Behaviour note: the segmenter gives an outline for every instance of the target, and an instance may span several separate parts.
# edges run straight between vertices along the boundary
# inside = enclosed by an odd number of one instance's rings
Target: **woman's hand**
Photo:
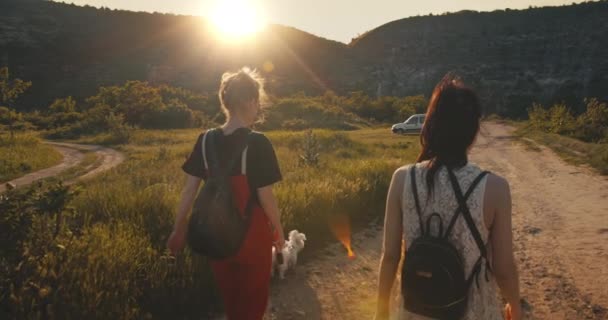
[[[277,238],[274,244],[275,247],[277,252],[281,252],[285,244],[285,240],[283,230],[278,230],[277,233]]]
[[[167,246],[171,253],[171,254],[175,256],[178,253],[184,248],[186,240],[186,234],[185,230],[181,229],[175,229],[171,234],[167,242]]]
[[[510,304],[506,304],[505,309],[505,319],[508,320],[518,320],[522,319],[522,311],[521,304],[517,303],[519,304],[517,304],[513,306]]]
[[[202,178],[186,174],[186,181],[183,189],[178,211],[174,225],[174,229],[167,242],[167,246],[171,252],[172,255],[175,255],[184,248],[187,228],[187,216],[191,209]]]

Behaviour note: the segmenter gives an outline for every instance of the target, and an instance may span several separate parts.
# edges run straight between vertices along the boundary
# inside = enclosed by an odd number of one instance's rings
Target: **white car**
[[[392,132],[395,133],[421,132],[422,127],[425,120],[425,114],[415,114],[408,118],[405,122],[401,123],[394,124],[391,128]]]

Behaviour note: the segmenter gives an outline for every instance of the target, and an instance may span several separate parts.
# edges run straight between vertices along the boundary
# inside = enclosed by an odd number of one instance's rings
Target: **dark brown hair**
[[[474,91],[464,85],[461,80],[449,73],[436,86],[430,99],[423,127],[420,135],[421,151],[417,159],[417,163],[429,159],[428,170],[426,176],[427,187],[431,195],[433,189],[435,175],[442,165],[452,168],[458,168],[467,164],[467,151],[474,141],[480,127],[481,107],[477,96]]]

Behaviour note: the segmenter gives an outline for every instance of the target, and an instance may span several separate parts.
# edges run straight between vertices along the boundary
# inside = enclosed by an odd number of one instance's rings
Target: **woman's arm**
[[[280,215],[277,203],[276,197],[274,196],[273,189],[272,185],[268,185],[257,189],[258,195],[259,200],[262,207],[268,218],[277,232],[279,237],[276,244],[278,250],[282,249],[285,241],[284,234],[280,218]]]
[[[402,244],[402,214],[400,201],[403,190],[406,171],[402,169],[398,169],[393,175],[387,196],[384,227],[383,253],[381,259],[378,290],[378,304],[377,308],[376,319],[388,319],[390,295],[395,278],[397,269],[401,258]]]
[[[519,280],[518,272],[513,252],[512,219],[512,208],[510,190],[508,182],[500,177],[494,176],[490,176],[491,181],[495,188],[496,192],[493,197],[497,205],[495,211],[494,221],[491,229],[492,261],[495,278],[503,296],[509,305],[513,319],[519,319],[521,315]]]
[[[186,173],[187,178],[183,189],[177,213],[173,231],[168,240],[167,245],[172,254],[176,254],[183,249],[185,242],[186,230],[188,213],[190,212],[199,187],[200,186],[201,178],[187,174]]]

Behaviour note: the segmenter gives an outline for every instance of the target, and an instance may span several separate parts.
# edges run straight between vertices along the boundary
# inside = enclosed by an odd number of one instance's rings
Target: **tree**
[[[76,102],[70,95],[69,97],[61,99],[57,99],[50,105],[49,109],[54,113],[71,113],[76,111]]]
[[[27,90],[33,83],[19,79],[10,80],[10,75],[8,67],[2,67],[0,70],[0,101],[4,106],[12,107],[12,104],[16,98]]]
[[[23,119],[21,114],[17,112],[6,107],[0,107],[0,129],[7,129],[10,133],[11,140],[14,138],[14,132],[25,129],[27,124],[22,121]]]
[[[7,125],[12,139],[14,136],[14,132],[22,125],[21,120],[21,115],[10,109],[13,105],[14,100],[31,86],[31,82],[18,79],[10,80],[10,75],[8,67],[2,67],[0,70],[0,107],[4,106],[8,107],[7,110],[3,111],[7,120]]]

